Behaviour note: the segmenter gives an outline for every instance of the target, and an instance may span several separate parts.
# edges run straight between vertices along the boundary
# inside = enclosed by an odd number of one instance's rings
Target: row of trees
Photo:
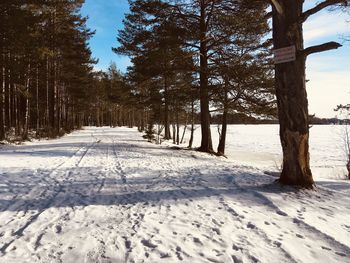
[[[218,0],[182,1],[135,0],[130,2],[130,13],[124,18],[124,29],[119,31],[118,40],[121,45],[114,49],[116,53],[131,57],[133,66],[128,69],[127,77],[134,94],[138,95],[141,112],[148,112],[148,129],[152,130],[155,123],[164,125],[164,139],[174,138],[176,143],[180,142],[179,122],[190,124],[193,132],[197,102],[199,102],[202,139],[200,151],[213,153],[210,126],[210,113],[220,114],[222,118],[221,138],[217,150],[218,154],[223,155],[225,150],[227,115],[233,113],[273,115],[275,111],[273,89],[273,74],[270,53],[271,43],[266,36],[269,31],[268,22],[266,18],[266,4],[254,3],[252,6],[251,1]],[[171,126],[173,126],[173,135],[171,135]]]
[[[199,151],[214,152],[210,134],[211,112],[221,113],[222,119],[222,128],[220,142],[217,150],[218,154],[224,154],[226,129],[227,113],[237,113],[260,114],[273,117],[277,103],[280,134],[283,153],[283,168],[280,179],[282,183],[296,185],[310,188],[314,185],[309,162],[309,122],[308,105],[305,81],[305,65],[307,57],[311,54],[337,48],[342,46],[334,41],[315,46],[304,48],[303,33],[303,23],[310,17],[323,9],[339,5],[346,6],[347,0],[323,0],[307,11],[303,9],[304,0],[272,0],[268,1],[226,0],[130,0],[131,10],[124,20],[124,29],[119,31],[118,40],[121,45],[114,49],[116,53],[130,56],[133,63],[128,72],[129,80],[134,93],[140,95],[140,105],[149,112],[149,125],[151,130],[154,123],[163,123],[166,140],[170,138],[170,122],[178,123],[178,115],[182,112],[192,112],[197,101],[200,103],[201,143]],[[287,47],[294,47],[296,60],[277,64],[273,67],[270,57],[272,47],[276,49]],[[268,39],[270,17],[272,20],[272,40]]]
[[[29,131],[35,131],[37,136],[55,136],[82,125],[84,117],[84,110],[88,108],[88,104],[93,77],[92,70],[92,64],[96,62],[91,57],[91,53],[87,43],[93,33],[86,26],[86,18],[80,15],[80,9],[84,0],[52,0],[42,1],[38,0],[24,1],[2,0],[0,6],[0,137],[0,141],[13,135],[21,139],[27,139]]]

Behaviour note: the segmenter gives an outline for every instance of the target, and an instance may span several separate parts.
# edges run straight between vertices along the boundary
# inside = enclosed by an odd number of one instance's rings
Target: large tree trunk
[[[197,150],[204,152],[213,152],[212,140],[211,136],[210,125],[209,97],[208,86],[208,65],[207,34],[206,11],[204,2],[202,2],[201,7],[200,33],[201,34],[200,53],[200,91],[201,127],[202,136],[201,141],[201,147]]]
[[[228,81],[229,80],[225,79],[224,88],[223,92],[224,92],[223,110],[222,123],[222,129],[218,146],[217,153],[219,156],[223,156],[225,153],[226,138],[227,130],[227,123],[228,105]]]
[[[280,178],[281,183],[289,185],[295,185],[308,188],[312,188],[314,182],[313,180],[309,162],[309,138],[308,105],[305,81],[305,57],[301,51],[303,50],[303,42],[302,23],[299,21],[302,13],[303,0],[279,0],[280,7],[273,6],[273,32],[274,48],[277,49],[295,45],[297,52],[297,57],[295,61],[285,63],[277,64],[275,70],[276,86],[276,90],[280,128],[280,137],[283,153],[283,169]]]

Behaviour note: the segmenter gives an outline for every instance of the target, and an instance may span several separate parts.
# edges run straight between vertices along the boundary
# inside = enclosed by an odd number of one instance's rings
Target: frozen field
[[[248,262],[349,262],[350,252],[350,182],[326,178],[338,177],[330,171],[340,169],[342,151],[332,139],[337,132],[335,127],[313,127],[311,149],[314,172],[318,177],[316,191],[299,191],[273,183],[276,178],[263,172],[277,170],[280,151],[277,126],[231,126],[228,144],[228,159],[186,150],[172,150],[166,144],[156,145],[145,142],[136,129],[120,128],[87,128],[56,140],[34,142],[19,146],[1,146],[0,151],[0,262],[93,262]]]
[[[280,145],[279,132],[279,125],[228,125],[226,152],[227,156],[234,162],[239,165],[243,164],[249,166],[257,167],[268,170],[279,170],[281,167],[281,156],[282,150]],[[336,125],[314,125],[310,130],[310,157],[313,174],[316,179],[327,178],[333,178],[337,179],[344,178],[347,172],[345,167],[346,161],[346,157],[343,138],[344,138],[345,127]],[[212,133],[214,149],[216,149],[218,142],[218,137],[217,126],[212,125]],[[198,127],[195,134],[194,147],[200,147],[200,128]],[[187,132],[187,140],[188,142],[189,132]]]

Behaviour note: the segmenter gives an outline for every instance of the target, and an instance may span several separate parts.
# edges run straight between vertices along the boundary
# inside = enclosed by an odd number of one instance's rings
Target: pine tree
[[[302,31],[303,23],[311,16],[328,7],[340,4],[347,5],[347,0],[325,0],[320,2],[314,7],[306,11],[303,11],[304,0],[272,0],[273,36],[274,49],[294,46],[296,50],[296,60],[291,62],[276,64],[275,70],[276,88],[280,129],[280,136],[283,152],[283,169],[280,178],[281,183],[289,185],[295,185],[308,188],[312,188],[314,183],[310,167],[309,156],[309,124],[308,103],[305,82],[305,65],[307,57],[314,53],[335,49],[341,46],[339,43],[331,42],[315,46],[304,48],[303,32]]]
[[[78,126],[76,121],[82,118],[83,103],[89,95],[89,85],[91,77],[92,65],[95,61],[91,59],[91,53],[88,47],[87,42],[93,33],[86,28],[86,18],[81,17],[80,8],[84,1],[79,0],[71,1],[67,0],[61,1],[50,0],[46,1],[33,0],[25,3],[18,1],[3,1],[0,6],[1,17],[0,21],[1,75],[0,106],[1,110],[0,127],[0,135],[1,139],[7,138],[6,135],[14,131],[19,139],[24,139],[28,138],[30,130],[36,130],[36,136],[48,135],[55,136]],[[77,115],[81,115],[78,119]]]

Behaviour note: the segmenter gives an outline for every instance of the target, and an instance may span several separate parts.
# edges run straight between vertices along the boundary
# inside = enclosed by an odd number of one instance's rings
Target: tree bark
[[[179,145],[180,143],[180,130],[179,115],[179,109],[177,104],[176,117],[176,144]]]
[[[194,137],[194,99],[192,95],[191,108],[191,131],[189,143],[188,148],[192,148]]]
[[[169,101],[168,88],[167,77],[165,73],[164,75],[164,104],[164,127],[164,139],[167,140],[171,139],[170,129],[169,116]]]
[[[24,140],[28,139],[29,120],[30,116],[30,102],[29,98],[30,90],[30,80],[31,82],[30,76],[31,66],[29,63],[26,77],[26,81],[25,88],[26,86],[25,92],[26,90],[25,101],[25,120],[23,132],[22,137]]]
[[[181,138],[180,144],[182,144],[184,141],[184,139],[186,132],[188,124],[187,120],[188,121],[187,115],[186,113],[186,118],[184,127],[183,132]]]
[[[50,121],[49,123],[50,115],[50,109],[49,105],[50,105],[49,101],[50,81],[50,71],[49,58],[47,55],[46,60],[46,115],[45,113],[46,119],[46,125],[47,133],[49,133],[50,127]]]
[[[207,46],[208,42],[207,37],[206,8],[204,1],[201,1],[200,30],[201,37],[200,48],[200,91],[201,127],[202,136],[201,137],[201,145],[199,151],[212,153],[213,151],[212,141],[210,127],[210,117],[209,104],[208,81],[208,53]]]
[[[222,119],[222,129],[219,143],[217,151],[217,153],[220,156],[226,155],[225,154],[226,136],[227,132],[227,108],[225,105],[224,107]]]
[[[302,14],[303,0],[276,0],[278,5],[273,6],[273,36],[274,48],[277,49],[295,45],[297,52],[295,61],[275,65],[276,90],[280,128],[280,137],[283,153],[283,169],[279,181],[284,184],[312,188],[314,183],[310,169],[309,156],[309,134],[308,105],[305,76],[305,57],[302,53],[303,49],[303,38],[302,23],[300,23],[300,18]]]
[[[39,67],[37,64],[36,73],[36,134],[38,137],[39,133],[40,124],[39,109]]]
[[[0,141],[4,140],[5,138],[5,92],[6,80],[6,76],[5,61],[5,56],[1,56],[3,57],[2,66],[2,79],[0,97]]]

